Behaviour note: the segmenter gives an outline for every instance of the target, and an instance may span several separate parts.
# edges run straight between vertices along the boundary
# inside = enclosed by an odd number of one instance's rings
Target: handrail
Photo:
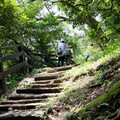
[[[44,53],[36,53],[30,52],[30,54],[34,55],[43,56],[56,57],[58,56],[56,55],[51,55],[53,54],[49,55]]]
[[[10,55],[0,58],[0,63],[3,62],[8,61],[6,60],[10,60],[17,57],[22,56],[24,52],[22,51],[11,55]]]
[[[23,63],[20,63],[14,66],[7,70],[2,72],[1,74],[0,72],[0,79],[2,79],[8,75],[9,74],[17,70],[18,69],[19,69],[25,65],[25,62],[21,62]]]
[[[5,83],[4,78],[9,74],[14,72],[19,69],[25,69],[24,68],[24,66],[27,66],[29,69],[29,71],[33,71],[31,70],[36,69],[47,66],[54,67],[53,64],[54,66],[54,62],[52,65],[52,62],[57,60],[58,59],[52,58],[50,57],[54,57],[57,55],[49,55],[42,53],[34,53],[32,52],[23,45],[12,45],[14,46],[0,47],[0,89],[4,89]],[[19,58],[19,63],[13,66],[7,70],[4,71],[3,65],[5,61],[6,61],[14,59],[15,58]],[[18,50],[19,51],[13,54],[8,55],[3,57],[2,54],[2,50],[5,49],[9,49],[12,48],[17,48]],[[32,62],[33,61],[40,63],[42,65],[33,65]],[[36,59],[31,56],[37,56],[41,57],[41,61],[40,59]],[[25,70],[21,70],[23,71]]]
[[[20,46],[22,46],[24,51],[29,54],[30,54],[31,51],[28,49],[23,45]]]
[[[18,47],[22,45],[15,45],[11,46],[1,47],[1,49],[5,49]]]
[[[30,52],[31,55],[43,56],[46,56],[48,54],[40,53],[36,53]]]

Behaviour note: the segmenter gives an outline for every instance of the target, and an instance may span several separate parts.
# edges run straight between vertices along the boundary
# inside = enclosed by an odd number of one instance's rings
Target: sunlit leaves
[[[42,10],[44,6],[43,7],[44,3],[41,3],[41,2],[37,0],[37,1],[32,2],[28,3],[25,3],[23,8],[24,12],[24,15],[25,13],[28,17],[33,18],[38,14],[40,10]]]
[[[107,3],[111,0],[103,0]]]

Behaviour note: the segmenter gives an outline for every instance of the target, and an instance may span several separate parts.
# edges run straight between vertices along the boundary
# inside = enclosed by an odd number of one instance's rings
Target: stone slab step
[[[13,115],[13,117],[10,113],[10,115],[6,117],[5,115],[4,117],[2,116],[1,115],[0,120],[41,120],[41,118],[40,117],[30,116],[25,116],[27,117],[21,116],[17,116],[17,117]]]
[[[15,100],[17,101],[13,100],[9,100],[1,102],[0,105],[11,104],[25,104],[32,103],[36,103],[47,100],[45,99],[27,99],[23,100]]]
[[[38,106],[42,107],[47,105],[47,103],[31,103],[29,104],[14,104],[16,105],[12,104],[0,105],[0,111],[7,111],[16,109],[19,110],[32,109],[34,109]]]
[[[47,80],[56,79],[58,77],[63,76],[64,72],[65,71],[61,71],[61,72],[52,73],[48,73],[44,75],[40,75],[35,77],[35,81],[42,80]]]
[[[63,83],[61,82],[66,81],[70,79],[70,77],[66,78],[62,78],[58,79],[47,80],[43,80],[32,82],[32,84],[43,84],[56,83]]]
[[[34,84],[33,83],[32,88],[42,88],[47,87],[48,88],[60,86],[59,85],[58,83],[52,83],[54,84],[50,83],[48,84]]]
[[[73,65],[68,65],[70,66],[57,67],[51,70],[46,71],[49,73],[52,73],[60,71],[65,71],[71,69],[72,69]]]
[[[61,83],[63,81],[58,79],[55,79],[51,80],[46,80],[36,81],[31,84],[48,84],[52,82],[53,83]]]
[[[51,97],[56,96],[60,93],[48,93],[50,94],[46,93],[48,94],[16,94],[13,96],[11,96],[7,99],[12,100],[16,100],[29,99],[41,99]]]
[[[38,76],[40,77],[35,77],[35,81],[44,80],[56,79],[58,77],[56,76]]]
[[[28,93],[37,94],[50,93],[60,93],[63,88],[57,87],[53,88],[30,88],[22,89],[18,89],[17,88],[16,93],[20,93],[18,94],[23,93],[25,93],[23,94]]]
[[[0,115],[0,120],[42,120],[42,115],[48,110],[45,108],[40,108],[42,109],[37,109],[23,110],[17,110],[5,112],[1,114]]]

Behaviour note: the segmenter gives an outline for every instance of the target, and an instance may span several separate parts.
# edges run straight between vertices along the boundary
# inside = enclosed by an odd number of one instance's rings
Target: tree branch
[[[77,4],[74,6],[70,4],[70,3],[66,1],[60,1],[62,0],[58,1],[52,2],[52,4],[61,2],[62,3],[63,3],[73,8],[77,7],[78,6],[87,6],[94,1],[92,0],[91,0],[86,4]]]
[[[63,21],[66,21],[70,19],[67,18],[62,16],[58,16],[58,18],[63,19]]]
[[[46,4],[45,6],[49,13],[51,13],[51,12],[47,6]]]
[[[64,21],[70,20],[69,19],[69,18],[62,16],[57,16],[57,18],[62,19]],[[40,18],[35,18],[37,22],[38,21],[43,19],[43,17],[42,17]]]
[[[75,7],[80,6],[87,6],[93,2],[93,0],[90,1],[86,4],[79,4],[75,5]]]
[[[69,2],[65,1],[54,1],[56,2],[52,2],[52,4],[56,3],[60,3],[58,2],[63,3],[73,8],[75,8],[75,6],[71,5]]]

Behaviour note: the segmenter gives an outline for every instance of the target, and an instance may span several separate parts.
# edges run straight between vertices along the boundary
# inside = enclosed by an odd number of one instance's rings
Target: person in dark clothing
[[[60,67],[60,63],[61,61],[61,66],[63,66],[64,65],[65,55],[64,55],[60,57],[58,57],[58,65],[56,66]]]
[[[65,42],[65,41],[62,37],[61,42],[58,46],[58,54],[57,52],[58,58],[58,66],[57,64],[58,68],[60,66],[60,62],[61,62],[61,66],[63,66],[64,65],[65,57],[66,50],[68,46]]]

